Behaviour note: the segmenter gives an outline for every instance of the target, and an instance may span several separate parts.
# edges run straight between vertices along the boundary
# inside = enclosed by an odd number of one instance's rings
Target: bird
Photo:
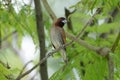
[[[56,21],[54,21],[50,30],[50,36],[51,42],[54,48],[56,49],[62,46],[66,43],[66,37],[65,32],[63,27],[65,24],[66,22],[67,24],[67,20],[63,17],[58,18]],[[63,59],[66,64],[68,63],[68,60],[66,54],[66,48],[62,48],[61,50],[60,48],[60,52]]]

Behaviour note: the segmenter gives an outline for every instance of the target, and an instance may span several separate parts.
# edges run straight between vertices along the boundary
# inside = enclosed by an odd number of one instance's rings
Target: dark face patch
[[[64,21],[67,20],[63,17],[59,17],[61,18],[58,18],[55,24],[55,26],[63,27],[65,23]]]

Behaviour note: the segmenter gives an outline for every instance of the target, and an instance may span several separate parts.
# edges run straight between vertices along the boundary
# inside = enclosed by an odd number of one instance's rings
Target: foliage
[[[73,8],[77,10],[72,14],[70,16],[72,20],[74,32],[72,34],[76,35],[80,32],[82,28],[91,17],[94,13],[97,8],[102,8],[102,11],[99,15],[98,13],[95,17],[94,24],[93,26],[90,26],[90,24],[86,30],[89,34],[84,37],[80,37],[92,45],[102,47],[106,47],[111,48],[115,40],[120,29],[120,14],[119,14],[113,19],[109,14],[111,11],[117,7],[119,8],[119,0],[80,0],[79,2],[69,8],[69,10]],[[72,45],[67,47],[67,55],[69,59],[69,62],[67,66],[64,66],[64,64],[61,65],[64,67],[61,67],[56,71],[54,73],[50,78],[50,80],[98,80],[107,80],[108,78],[108,65],[106,57],[103,57],[99,55],[94,52],[87,49],[74,42]],[[38,41],[36,27],[36,22],[34,10],[30,5],[23,5],[18,13],[15,10],[12,4],[8,7],[6,8],[5,4],[0,4],[0,27],[2,35],[2,39],[16,30],[18,35],[18,41],[17,45],[21,46],[21,42],[22,38],[26,35],[30,35],[32,38],[36,46],[38,46]],[[120,54],[119,56],[120,50],[120,42],[114,53],[111,53],[111,56],[114,60],[115,68],[115,72],[114,74],[115,80],[119,80],[120,78],[120,58],[119,60]],[[49,31],[51,23],[51,21],[46,12],[44,10],[44,18],[45,30],[47,46],[47,50],[49,50],[49,45],[51,48],[49,37]],[[0,79],[3,80],[7,80],[5,76],[5,75],[10,76],[19,71],[20,70],[15,71],[6,69],[1,63],[0,65]],[[104,22],[105,18],[111,18],[113,22],[108,24]],[[5,40],[11,44],[14,37],[10,36]],[[102,24],[99,23],[100,20],[104,20]],[[101,37],[101,33],[105,35],[105,37]],[[71,40],[67,39],[67,43]],[[56,56],[59,57],[59,53],[58,55],[54,55]],[[65,30],[67,30],[66,27]],[[89,35],[92,34],[92,36]],[[16,74],[15,77],[17,76]]]
[[[7,69],[6,67],[1,64],[0,65],[0,79],[3,80],[9,80],[7,79],[12,80],[14,80],[14,77],[11,70]]]
[[[68,51],[68,56],[70,59],[69,65],[67,67],[66,66],[64,71],[61,70],[61,68],[55,73],[54,73],[50,79],[51,80],[56,80],[54,79],[60,80],[64,80],[68,79],[72,80],[76,80],[76,78],[84,80],[101,80],[108,79],[108,65],[107,61],[105,57],[102,57],[98,55],[93,52],[86,49],[77,44],[73,44],[73,46],[69,46]],[[91,14],[94,14],[94,10],[98,8],[103,8],[102,13],[97,15],[95,18],[95,20],[105,19],[110,17],[110,18],[112,17],[107,14],[117,6],[118,7],[117,3],[119,3],[120,2],[116,0],[114,3],[112,0],[107,1],[93,0],[81,0],[81,1],[77,3],[77,4],[70,7],[71,8],[75,8],[77,11],[73,14],[71,15],[74,27],[74,34],[75,34],[79,33],[81,29],[89,19],[91,16]],[[119,28],[120,22],[120,21],[118,18],[116,21],[116,18],[120,17],[120,16],[117,15],[117,17],[115,17],[115,19],[113,23],[107,24],[108,23],[99,24],[98,21],[95,21],[95,25],[91,26],[93,27],[89,26],[86,30],[86,32],[89,32],[89,34],[96,33],[94,34],[93,34],[95,38],[91,37],[88,36],[84,38],[85,41],[95,46],[106,47],[107,47],[111,48],[113,43],[114,42],[116,38],[118,33],[115,32],[118,31],[119,33],[120,26]],[[119,74],[120,74],[119,72],[118,74],[119,70],[118,66],[120,66],[119,60],[119,54],[115,53],[113,55],[111,52],[111,55],[114,59],[116,65],[117,63],[117,66],[115,66],[115,72],[114,77],[115,75],[115,80],[116,80],[120,79]],[[104,33],[108,36],[105,38],[100,37],[100,33],[101,34]],[[76,73],[72,70],[75,69],[76,71]],[[112,29],[113,33],[110,32]],[[120,45],[119,44],[117,50],[118,49]],[[88,13],[90,14],[85,14]],[[117,52],[119,53],[119,51]]]

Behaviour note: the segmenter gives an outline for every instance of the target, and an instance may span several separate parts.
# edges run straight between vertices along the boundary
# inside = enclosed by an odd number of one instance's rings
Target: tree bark
[[[47,1],[48,0],[42,0],[44,6],[50,16],[53,21],[55,21],[57,18],[55,14],[49,5]]]
[[[40,0],[34,0],[35,7],[36,17],[37,30],[39,42],[40,52],[40,60],[44,58],[46,54],[44,53],[46,53],[45,46],[45,35],[44,30],[43,17],[42,12],[41,8],[42,10]],[[41,78],[41,80],[48,80],[47,67],[47,61],[46,61],[40,65],[40,71],[39,71]]]
[[[105,19],[105,22],[108,23],[112,23],[114,18],[118,15],[119,11],[118,7],[117,6],[114,10],[113,8],[113,11],[109,13],[109,17],[110,15],[111,17]]]
[[[70,19],[67,21],[67,25],[68,29],[72,31],[73,33],[73,28],[71,18],[68,17],[72,14],[71,13],[66,7],[65,9],[65,15],[67,19]]]

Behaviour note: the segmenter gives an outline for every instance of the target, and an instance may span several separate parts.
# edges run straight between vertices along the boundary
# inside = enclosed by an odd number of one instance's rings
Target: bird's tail
[[[66,51],[63,49],[61,49],[60,52],[61,52],[61,56],[62,56],[65,63],[66,63],[67,65],[68,61],[66,54]]]

